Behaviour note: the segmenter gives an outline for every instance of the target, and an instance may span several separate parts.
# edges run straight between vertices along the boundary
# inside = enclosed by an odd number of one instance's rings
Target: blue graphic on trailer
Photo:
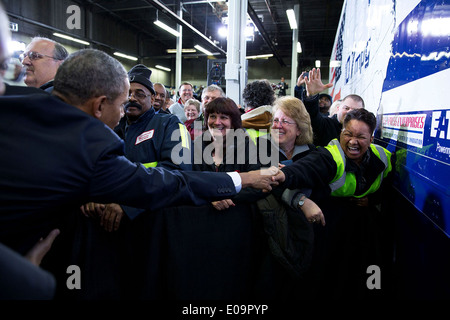
[[[393,43],[392,54],[388,66],[385,80],[382,92],[390,90],[407,83],[446,69],[450,67],[450,54],[449,50],[450,44],[450,0],[445,0],[435,1],[422,1],[416,7],[405,19],[399,26],[398,30],[394,37]]]
[[[442,99],[446,105],[436,106],[437,110],[428,111],[402,112],[394,114],[383,114],[380,120],[383,124],[382,137],[377,130],[376,137],[386,144],[389,150],[396,153],[396,186],[407,199],[450,238],[450,111],[448,99]],[[414,81],[448,69],[450,60],[450,0],[422,1],[416,6],[399,26],[393,40],[391,57],[388,64],[385,81],[382,88],[383,93]],[[411,126],[411,118],[418,123],[423,122],[421,126]],[[445,87],[450,85],[436,84]]]

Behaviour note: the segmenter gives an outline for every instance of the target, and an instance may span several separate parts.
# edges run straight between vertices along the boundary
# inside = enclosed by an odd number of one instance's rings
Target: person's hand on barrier
[[[106,206],[105,204],[102,204],[91,202],[85,204],[80,207],[81,212],[87,217],[91,217],[92,218],[97,217],[101,217],[102,216]]]
[[[106,205],[102,216],[101,217],[100,224],[107,232],[117,231],[120,225],[121,220],[124,216],[124,212],[121,206],[117,204],[112,203]]]
[[[215,209],[220,211],[223,210],[227,209],[232,206],[235,206],[234,202],[230,199],[223,199],[225,200],[221,200],[212,202],[212,204]]]

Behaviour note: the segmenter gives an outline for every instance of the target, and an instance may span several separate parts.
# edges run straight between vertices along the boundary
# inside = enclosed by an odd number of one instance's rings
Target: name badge
[[[135,145],[137,145],[142,142],[143,142],[152,138],[154,134],[154,129],[147,131],[138,136],[136,139]]]

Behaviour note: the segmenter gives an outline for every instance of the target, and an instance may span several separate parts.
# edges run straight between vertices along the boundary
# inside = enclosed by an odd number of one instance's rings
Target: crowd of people
[[[361,97],[353,93],[336,102],[325,92],[333,84],[323,84],[319,68],[300,74],[293,97],[286,94],[287,85],[282,77],[278,98],[270,82],[264,79],[249,82],[243,91],[243,107],[228,97],[221,87],[212,84],[202,89],[198,99],[194,99],[194,85],[184,81],[178,89],[178,100],[174,102],[164,84],[151,82],[152,71],[141,63],[127,71],[114,57],[95,49],[83,49],[69,55],[62,45],[50,39],[34,37],[21,56],[27,87],[1,84],[0,106],[4,125],[0,129],[0,148],[4,153],[0,160],[0,298],[5,299],[99,299],[226,298],[301,299],[387,297],[387,286],[373,290],[367,284],[367,267],[375,265],[389,271],[389,240],[383,220],[388,213],[382,203],[388,199],[393,157],[389,151],[372,143],[377,118],[367,110]],[[70,265],[79,266],[83,273],[81,291],[68,289],[66,269]],[[3,66],[8,57],[7,43],[10,37],[5,13],[1,12],[0,60]],[[236,228],[227,233],[225,226]]]

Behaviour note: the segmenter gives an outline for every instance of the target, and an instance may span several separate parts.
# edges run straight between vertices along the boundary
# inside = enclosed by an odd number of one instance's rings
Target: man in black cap
[[[171,152],[174,147],[181,144],[185,148],[189,149],[190,141],[186,139],[184,133],[186,129],[176,116],[168,114],[155,114],[155,110],[153,107],[156,92],[150,78],[152,71],[142,64],[138,64],[131,69],[128,73],[130,84],[128,102],[124,105],[125,115],[114,130],[125,142],[125,154],[127,158],[134,162],[140,162],[152,167],[161,166],[170,169],[180,169],[179,164],[175,164],[172,160]],[[178,140],[171,140],[173,132],[179,129]]]
[[[330,116],[329,115],[329,110],[332,104],[332,98],[330,95],[323,93],[321,94],[319,94],[319,110],[322,115],[326,117]]]
[[[153,71],[139,63],[128,72],[130,87],[128,101],[124,106],[125,115],[114,129],[117,135],[125,141],[125,155],[130,161],[142,163],[146,167],[162,167],[172,170],[190,170],[192,164],[178,163],[177,159],[184,159],[183,154],[190,151],[190,136],[186,128],[175,115],[163,113],[156,113],[154,106],[156,92],[150,78]],[[90,203],[85,206],[85,210],[91,213],[100,207],[111,219],[119,222],[114,224],[114,230],[119,227],[121,217],[125,214],[133,216],[145,210],[112,204],[102,205]],[[190,155],[184,158],[190,159]]]

